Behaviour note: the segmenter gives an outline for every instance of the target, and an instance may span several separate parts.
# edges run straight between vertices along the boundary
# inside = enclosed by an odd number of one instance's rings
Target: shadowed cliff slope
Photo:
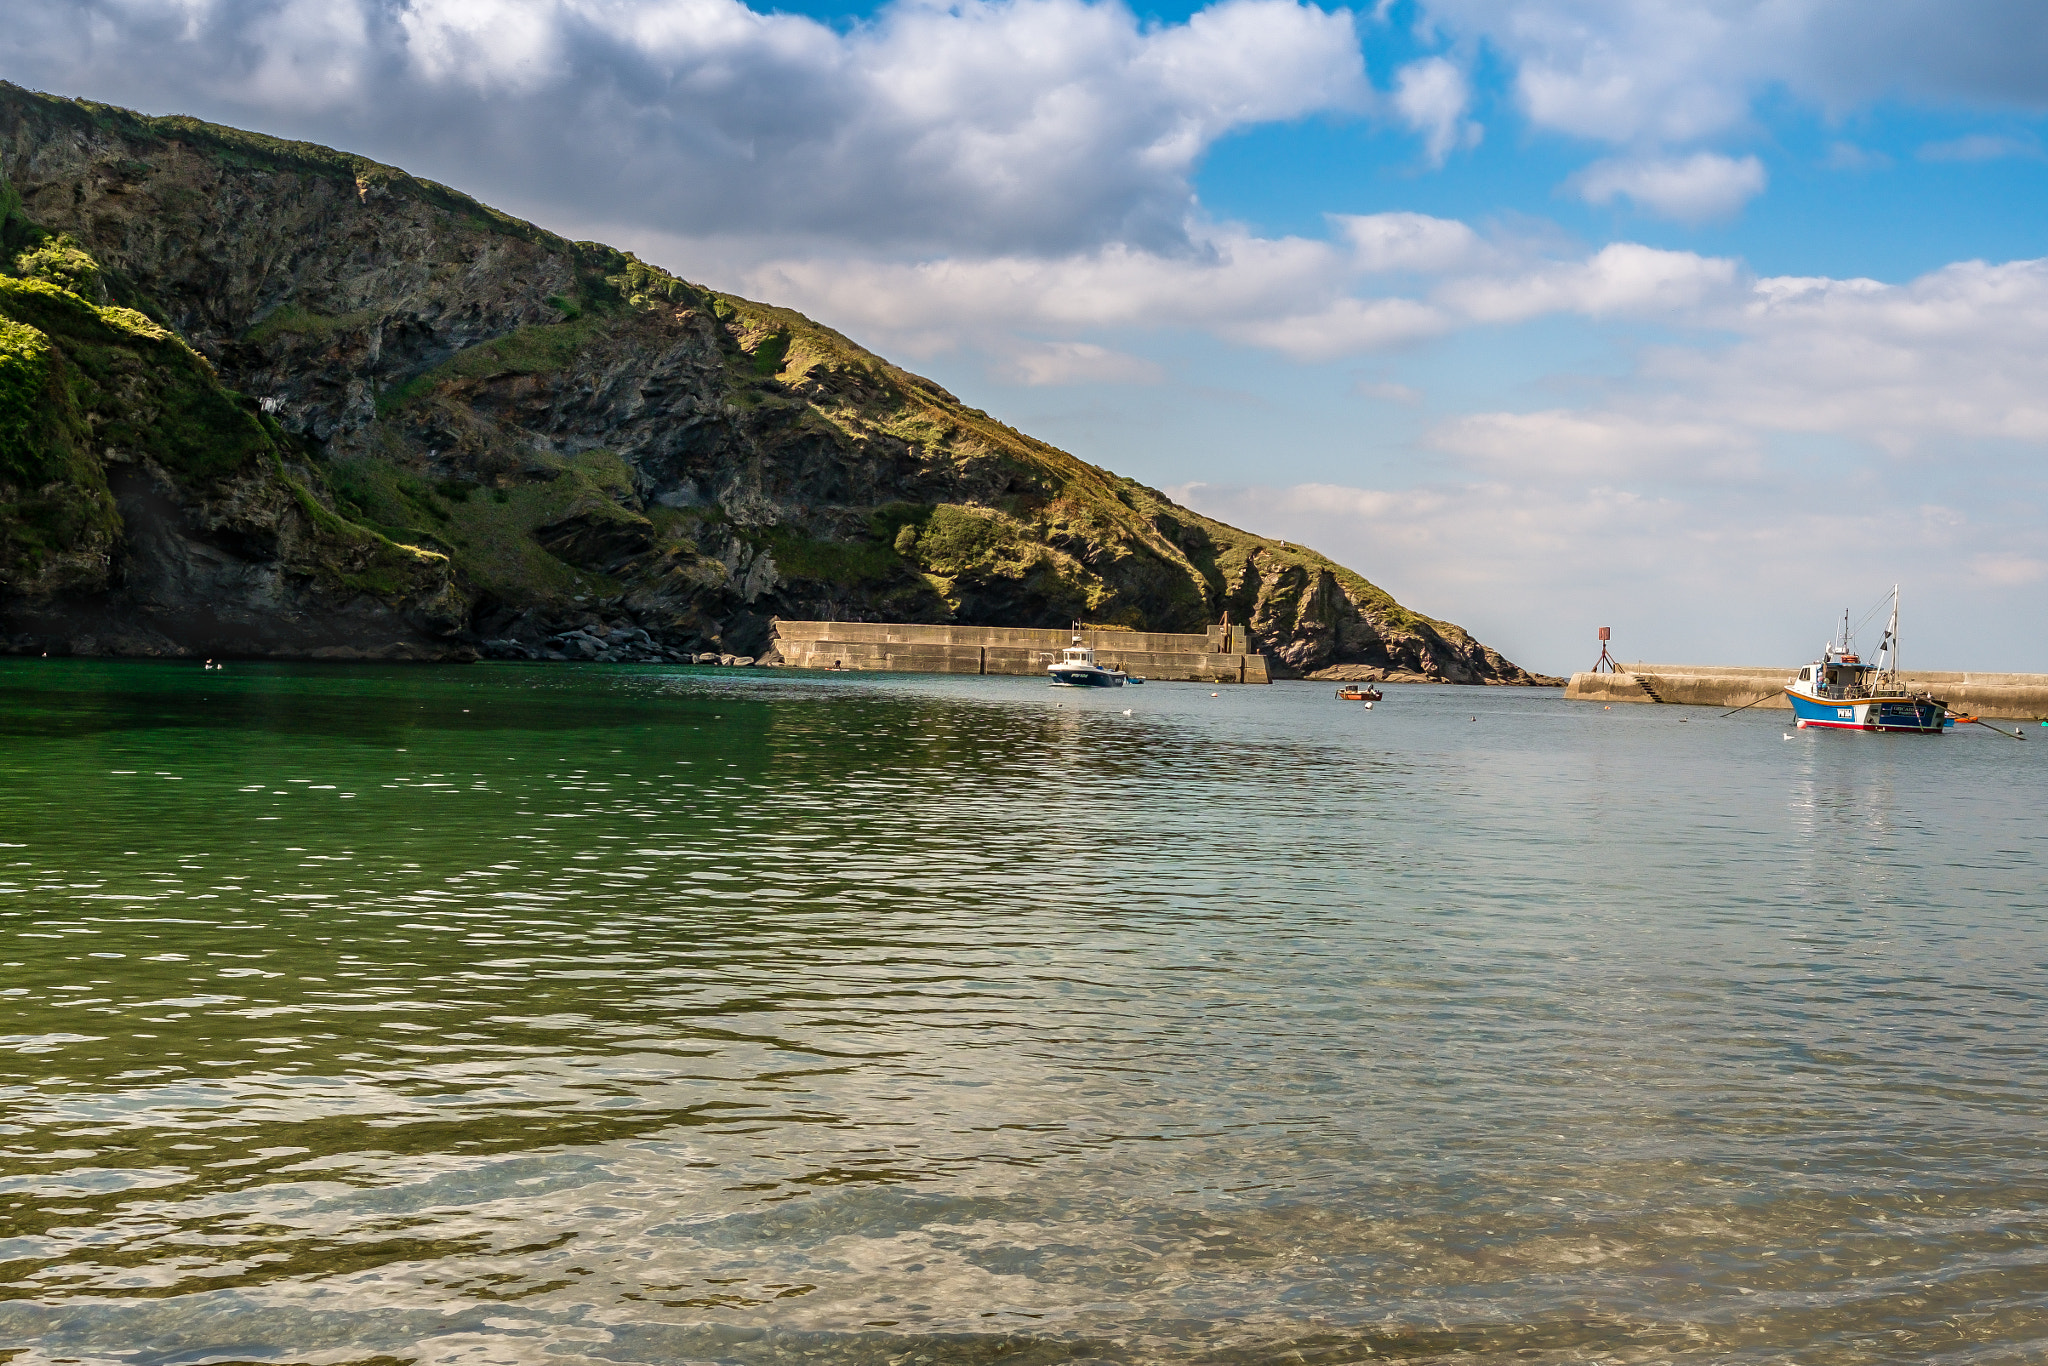
[[[0,630],[13,650],[360,658],[455,658],[538,649],[571,626],[604,626],[622,658],[762,650],[772,616],[1052,626],[1074,621],[1195,632],[1229,612],[1290,668],[1479,682],[1535,681],[1456,626],[1413,614],[1360,576],[1317,555],[1224,525],[1014,430],[799,314],[702,289],[600,244],[570,242],[399,170],[312,145],[0,86]]]

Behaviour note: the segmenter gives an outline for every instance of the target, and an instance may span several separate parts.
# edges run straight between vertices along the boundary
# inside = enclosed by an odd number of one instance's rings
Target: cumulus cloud
[[[785,257],[747,269],[744,284],[762,297],[791,301],[831,321],[891,335],[971,339],[977,330],[1074,330],[1120,327],[1213,327],[1327,300],[1346,277],[1345,255],[1331,243],[1301,238],[1265,238],[1231,229],[1204,233],[1195,251],[1155,252],[1120,244],[1060,256],[1008,255],[905,262],[841,257]]]
[[[1520,111],[1538,128],[1628,149],[1625,155],[1597,162],[1569,185],[1593,204],[1625,199],[1647,212],[1690,224],[1731,215],[1765,188],[1764,166],[1755,158],[1705,151],[1673,156],[1670,149],[1754,134],[1759,101],[1786,97],[1833,115],[1886,98],[1994,109],[2048,110],[2048,30],[2032,0],[1991,0],[1961,7],[1932,0],[1691,0],[1682,4],[1619,0],[1421,0],[1425,26],[1468,46],[1483,43],[1503,60]],[[2024,141],[1982,133],[1922,149],[1930,160],[2040,155]],[[1840,143],[1829,164],[1847,168],[1872,164],[1854,148]]]
[[[1583,407],[1468,413],[1443,420],[1428,431],[1425,444],[1476,471],[1528,481],[1607,481],[1640,488],[1698,481],[1803,484],[1848,461],[1866,465],[1869,476],[1843,485],[1861,499],[1906,485],[1931,496],[1949,481],[1978,492],[1997,484],[2026,508],[2048,488],[2048,259],[2001,264],[1959,263],[1898,286],[1865,279],[1729,276],[1707,292],[1667,294],[1664,320],[1727,340],[1645,348],[1630,371],[1603,384],[1601,401]],[[1813,464],[1809,437],[1831,442],[1832,463]]]
[[[1443,57],[1431,57],[1407,64],[1397,74],[1392,104],[1406,123],[1424,137],[1426,157],[1431,164],[1441,166],[1454,148],[1477,146],[1483,135],[1483,126],[1465,116],[1471,101],[1470,83],[1462,69]]]
[[[1624,197],[1649,213],[1687,223],[1731,216],[1766,187],[1767,175],[1757,156],[1734,158],[1710,152],[1697,152],[1689,156],[1600,160],[1573,178],[1578,192],[1587,202],[1602,206]]]
[[[1181,240],[1196,162],[1218,137],[1244,125],[1366,105],[1370,96],[1352,16],[1286,0],[1221,0],[1179,24],[1143,25],[1123,5],[1072,0],[978,0],[896,5],[844,33],[800,16],[761,13],[731,0],[39,0],[31,21],[0,27],[0,69],[28,84],[339,141],[560,220],[612,219],[683,235],[827,239],[889,249],[1062,252],[1112,240],[1168,249]]]
[[[1739,16],[1725,12],[1734,6],[1575,4],[1568,0],[1535,1],[1494,7],[1454,2],[1433,6],[1431,12],[1452,20],[1462,32],[1485,34],[1515,59],[1514,89],[1525,112],[1537,125],[1601,141],[1685,141],[1718,133],[1740,122],[1746,110],[1749,72],[1732,59]]]
[[[1743,128],[1757,96],[1770,87],[1833,111],[1888,97],[2048,109],[2048,31],[2033,0],[1986,0],[1961,7],[1936,0],[1692,0],[1684,4],[1607,0],[1423,0],[1430,26],[1498,50],[1512,70],[1515,95],[1527,116],[1540,127],[1617,144],[1685,143]]]
[[[1740,341],[1719,351],[1662,347],[1645,355],[1644,378],[1704,411],[1728,414],[1757,427],[1795,433],[1849,435],[1902,454],[1952,439],[2048,443],[2048,259],[1995,264],[1957,263],[1898,286],[1865,279],[1763,278],[1742,305],[1708,320],[1739,332]]]
[[[1551,314],[1657,318],[1678,322],[1740,304],[1745,276],[1735,261],[1620,242],[1577,260],[1535,256],[1488,240],[1456,220],[1402,213],[1334,218],[1334,239],[1265,238],[1237,229],[1190,226],[1191,251],[1163,253],[1119,245],[1063,256],[962,257],[907,263],[835,256],[779,258],[741,271],[743,287],[915,356],[969,345],[1000,352],[1005,334],[1140,328],[1191,328],[1309,362],[1409,346],[1471,327],[1512,324]]]
[[[1432,305],[1402,298],[1362,299],[1342,296],[1315,311],[1268,320],[1255,318],[1228,328],[1229,335],[1304,361],[1322,360],[1365,351],[1389,348],[1443,335],[1454,327],[1456,320]]]
[[[1485,257],[1487,250],[1476,232],[1463,222],[1416,213],[1395,212],[1370,215],[1333,215],[1331,221],[1351,247],[1358,268],[1368,272],[1411,271],[1429,273],[1447,272]]]
[[[1437,296],[1477,323],[1515,323],[1549,313],[1575,313],[1590,317],[1659,317],[1682,322],[1689,312],[1718,297],[1731,297],[1743,274],[1734,260],[1615,242],[1581,262],[1539,262],[1518,271],[1493,273],[1452,279],[1440,288]]]

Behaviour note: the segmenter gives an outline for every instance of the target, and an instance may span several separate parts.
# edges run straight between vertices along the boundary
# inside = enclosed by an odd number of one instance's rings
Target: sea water
[[[1992,1362],[2048,1359],[2047,747],[1976,728],[1940,738],[1791,732],[1785,713],[1571,703],[1554,691],[1395,686],[1370,710],[1315,684],[1057,691],[1036,680],[578,666],[325,667],[14,660],[0,664],[0,1339],[16,1366],[61,1362],[1346,1362],[1439,1356],[1518,1362]]]

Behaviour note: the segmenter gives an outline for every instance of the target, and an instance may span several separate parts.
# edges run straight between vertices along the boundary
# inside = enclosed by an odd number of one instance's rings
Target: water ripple
[[[0,1336],[15,1360],[585,1362],[1355,1362],[1389,1357],[1640,1362],[2027,1361],[2048,1350],[2048,1186],[2035,1141],[2047,1113],[2048,880],[2032,819],[2048,795],[2035,749],[1973,738],[1781,737],[1770,716],[1679,727],[1670,708],[1585,709],[1544,693],[1394,688],[1374,712],[1334,707],[1321,687],[1131,689],[1117,698],[1062,697],[1029,680],[716,674],[654,669],[195,669],[66,661],[8,661],[0,729]]]

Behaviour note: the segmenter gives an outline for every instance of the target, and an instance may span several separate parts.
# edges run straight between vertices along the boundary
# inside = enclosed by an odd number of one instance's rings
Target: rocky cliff
[[[1318,555],[1229,527],[1024,435],[798,314],[700,288],[601,244],[570,242],[402,171],[316,146],[0,86],[0,637],[16,652],[423,659],[555,654],[565,631],[619,659],[763,651],[772,616],[1056,626],[1074,621],[1193,632],[1229,613],[1292,670],[1479,683],[1537,681],[1453,625],[1413,614],[1364,579]]]

